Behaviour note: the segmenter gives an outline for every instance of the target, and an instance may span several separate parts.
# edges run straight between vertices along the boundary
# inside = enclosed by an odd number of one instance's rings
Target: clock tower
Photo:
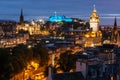
[[[94,9],[91,15],[90,14],[90,18],[89,23],[90,23],[90,27],[92,30],[91,32],[91,30],[85,34],[85,43],[84,47],[90,47],[101,46],[102,44],[101,40],[102,42],[102,33],[99,29],[99,24],[100,20],[98,14],[97,16],[97,12],[95,8],[95,4],[94,6]]]
[[[97,12],[94,4],[94,9],[91,15],[90,16],[90,21],[89,19],[90,24],[90,28],[91,28],[93,32],[95,32],[99,31],[99,24],[100,20],[98,14],[97,16]]]

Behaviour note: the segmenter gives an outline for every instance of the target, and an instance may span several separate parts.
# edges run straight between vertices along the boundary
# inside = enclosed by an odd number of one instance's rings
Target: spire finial
[[[94,6],[93,12],[96,12],[96,7],[94,3],[93,8]]]
[[[96,7],[94,3],[93,8],[94,6],[94,10],[96,10]]]
[[[55,11],[54,13],[56,17],[57,12]]]

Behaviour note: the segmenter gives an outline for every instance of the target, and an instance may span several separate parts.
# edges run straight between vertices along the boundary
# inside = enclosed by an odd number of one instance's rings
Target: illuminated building
[[[39,34],[40,34],[40,25],[39,25],[36,23],[32,24],[34,25],[29,24],[21,25],[17,25],[17,32],[18,34],[19,30],[23,30],[28,31],[30,35]]]
[[[17,34],[17,35],[2,37],[4,38],[0,39],[0,48],[3,48],[14,47],[19,44],[26,44],[26,43],[29,38],[29,34]]]
[[[81,44],[82,45],[84,43],[83,38],[84,33],[85,35],[86,30],[77,30],[71,29],[73,30],[67,30],[65,33],[65,40],[68,41],[72,42],[74,44]]]
[[[50,16],[49,21],[52,22],[58,22],[61,21],[70,22],[74,21],[70,18],[66,18],[65,16],[59,16],[55,14],[54,16]]]
[[[90,16],[90,29],[91,27],[92,31],[97,32],[99,29],[99,24],[100,20],[98,14],[97,16],[97,12],[94,5],[94,9],[91,15]]]
[[[5,35],[10,35],[15,34],[16,30],[16,22],[8,20],[1,20],[0,23],[0,33],[1,37]]]
[[[30,35],[39,34],[40,34],[40,26],[37,22],[33,21],[30,23],[24,23],[24,19],[23,12],[21,9],[20,20],[20,24],[17,25],[16,32],[17,33],[21,30],[23,30],[28,31]]]
[[[92,30],[86,33],[85,36],[85,45],[83,46],[88,47],[92,47],[101,45],[102,34],[100,30],[99,29],[99,24],[100,20],[98,14],[97,16],[97,12],[94,5],[94,9],[90,17],[90,27]]]

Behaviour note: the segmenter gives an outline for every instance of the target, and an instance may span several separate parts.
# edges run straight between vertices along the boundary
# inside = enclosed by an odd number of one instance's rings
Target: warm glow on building
[[[16,30],[17,30],[16,34],[17,33],[21,30],[24,30],[29,32],[31,34],[29,35],[40,34],[40,28],[41,28],[39,24],[32,22],[31,24],[19,25],[18,24]]]
[[[91,32],[91,37],[96,37],[96,33],[95,32]]]
[[[45,30],[43,31],[41,31],[40,34],[44,35],[48,35],[49,33],[49,31]]]
[[[98,14],[97,16],[97,12],[94,5],[94,9],[91,15],[90,16],[90,21],[89,19],[90,24],[90,28],[92,28],[92,31],[97,32],[99,29],[99,24],[100,20]]]
[[[91,36],[89,34],[85,34],[86,39],[87,38]]]
[[[105,40],[104,39],[103,44],[110,44],[110,40]]]
[[[101,43],[102,37],[102,33],[99,29],[99,24],[100,20],[98,14],[97,16],[97,12],[94,5],[94,9],[93,12],[90,17],[90,28],[92,28],[92,31],[87,32],[85,35],[85,45],[83,46],[87,47],[91,47],[103,45]]]

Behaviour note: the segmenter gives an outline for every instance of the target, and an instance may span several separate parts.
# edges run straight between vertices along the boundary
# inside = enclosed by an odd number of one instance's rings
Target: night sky
[[[97,13],[99,14],[101,21],[100,25],[113,25],[114,21],[114,17],[117,16],[117,21],[119,26],[120,24],[120,0],[0,0],[0,19],[14,20],[17,21],[19,20],[19,17],[21,8],[23,9],[25,17],[25,20],[37,19],[41,18],[45,18],[45,19],[54,14],[55,10],[57,13],[57,15],[64,15],[68,17],[77,17],[82,19],[89,20],[89,17],[93,9],[93,5],[95,4],[96,5]]]

